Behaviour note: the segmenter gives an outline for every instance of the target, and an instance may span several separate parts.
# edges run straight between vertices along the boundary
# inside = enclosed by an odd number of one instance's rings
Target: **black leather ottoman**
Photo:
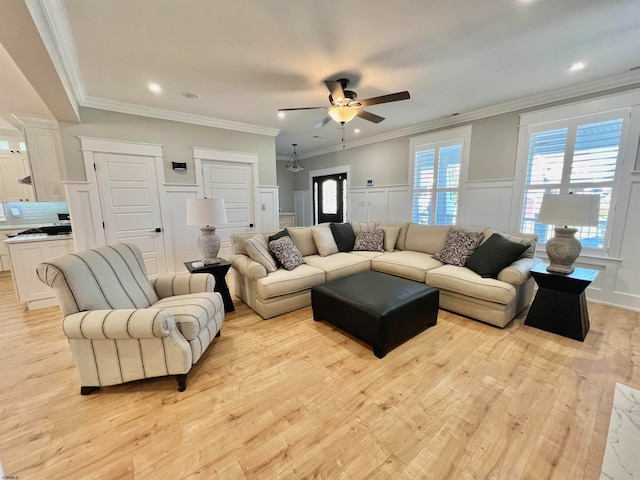
[[[314,321],[324,320],[347,332],[372,346],[374,353],[378,358],[382,358],[391,350],[426,329],[436,324],[439,302],[439,290],[421,283],[378,272],[366,271],[312,287],[311,294]]]

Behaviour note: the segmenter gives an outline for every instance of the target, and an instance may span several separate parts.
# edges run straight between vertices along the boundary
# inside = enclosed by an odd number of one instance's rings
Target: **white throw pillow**
[[[276,263],[270,251],[267,243],[263,236],[258,234],[251,237],[245,240],[245,247],[250,258],[264,266],[267,272],[275,272],[277,269]]]
[[[325,257],[340,252],[332,232],[329,226],[318,226],[311,229],[313,238],[318,251],[321,256]]]

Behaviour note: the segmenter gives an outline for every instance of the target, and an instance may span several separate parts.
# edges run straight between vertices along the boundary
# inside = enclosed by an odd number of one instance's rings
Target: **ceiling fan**
[[[323,109],[328,109],[328,115],[320,122],[316,126],[316,128],[325,126],[332,119],[343,125],[357,116],[365,120],[375,123],[380,123],[385,118],[360,109],[363,107],[409,99],[410,95],[408,91],[399,92],[380,96],[362,100],[357,100],[357,96],[356,92],[347,89],[350,80],[343,78],[337,80],[324,82],[330,93],[329,97],[330,107],[311,107],[289,108],[277,109],[280,112],[300,110]]]

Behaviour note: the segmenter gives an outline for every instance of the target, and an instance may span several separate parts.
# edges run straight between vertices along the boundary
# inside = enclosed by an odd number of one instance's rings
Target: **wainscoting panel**
[[[307,190],[303,191],[294,191],[294,204],[297,226],[309,226],[313,225],[313,206],[311,192]]]
[[[513,198],[514,191],[512,179],[505,181],[470,182],[465,186],[464,201],[461,207],[459,223],[465,227],[472,228],[478,228],[490,226],[497,230],[508,231],[518,231],[518,226],[509,224],[515,209],[519,208],[519,202]]]
[[[628,204],[625,210],[626,214],[626,220],[624,223],[624,232],[621,236],[622,240],[620,256],[622,260],[622,264],[615,282],[614,291],[617,293],[636,296],[640,303],[640,282],[638,282],[638,272],[640,272],[640,257],[639,253],[640,235],[640,216],[638,212],[640,208],[640,178],[634,176],[631,185]]]
[[[278,211],[279,213],[278,187],[258,186],[259,208],[258,216],[260,223],[256,231],[262,232],[266,232],[278,230],[279,226],[279,220]]]
[[[410,214],[411,210],[409,186],[399,186],[377,187],[355,188],[350,189],[348,193],[348,200],[349,204],[348,215],[349,220],[354,221],[368,221],[395,222],[410,221]]]
[[[164,216],[165,232],[173,259],[172,263],[167,262],[170,273],[183,272],[188,271],[182,262],[197,260],[202,257],[197,246],[197,239],[199,235],[199,226],[194,226],[186,225],[186,207],[187,199],[192,198],[197,198],[201,188],[195,185],[175,186],[164,186],[164,193],[166,200],[167,210]],[[221,247],[220,256],[223,256]]]
[[[88,182],[63,182],[66,192],[66,197],[68,201],[69,212],[72,223],[75,249],[77,251],[95,247],[106,244],[106,240],[104,230],[102,224],[102,219],[100,207],[100,201],[96,185]]]

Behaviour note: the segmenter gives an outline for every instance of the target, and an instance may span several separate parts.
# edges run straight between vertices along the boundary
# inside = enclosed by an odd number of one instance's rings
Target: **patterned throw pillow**
[[[361,231],[357,234],[353,250],[356,251],[372,251],[383,252],[384,231],[379,229],[368,231]]]
[[[432,256],[433,258],[443,263],[459,266],[464,266],[467,260],[480,244],[484,236],[483,232],[470,232],[459,229],[450,228],[447,237],[441,250]]]
[[[292,270],[298,266],[306,263],[303,258],[300,252],[289,236],[284,236],[276,240],[269,241],[269,249],[273,252],[277,259],[281,262],[283,267],[287,270]]]

